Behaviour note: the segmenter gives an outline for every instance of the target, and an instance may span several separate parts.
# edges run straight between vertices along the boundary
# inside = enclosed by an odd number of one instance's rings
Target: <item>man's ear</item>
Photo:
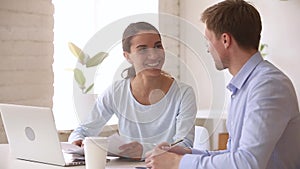
[[[127,61],[131,64],[133,64],[132,60],[131,60],[129,52],[124,51],[123,54],[123,55]]]
[[[230,46],[231,42],[231,36],[227,33],[223,33],[221,36],[222,41],[225,49],[226,49]]]

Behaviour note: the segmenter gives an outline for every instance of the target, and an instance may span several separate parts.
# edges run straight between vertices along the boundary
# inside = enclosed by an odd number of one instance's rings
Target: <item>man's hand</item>
[[[172,146],[171,148],[170,146],[168,150],[168,148],[164,148],[163,150],[174,153],[181,155],[187,154],[191,154],[192,152],[193,151],[189,148],[180,146]]]
[[[168,143],[164,142],[160,144],[157,147],[162,150],[174,153],[181,155],[187,154],[191,154],[192,152],[193,151],[189,148],[181,146],[175,145],[176,146],[172,146]]]
[[[145,158],[146,165],[148,168],[155,169],[178,169],[179,167],[180,161],[183,155],[178,154],[171,152],[169,152],[162,149],[166,149],[171,150],[172,148],[171,146],[171,149],[168,143],[164,143],[159,145],[152,151],[146,153],[146,160]],[[180,146],[175,146],[178,147]]]

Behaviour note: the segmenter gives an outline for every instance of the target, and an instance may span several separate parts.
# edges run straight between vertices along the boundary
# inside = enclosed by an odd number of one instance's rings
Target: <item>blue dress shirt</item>
[[[230,82],[227,87],[231,92],[231,102],[228,113],[227,128],[229,135],[227,150],[215,151],[197,150],[192,148],[192,154],[184,155],[180,163],[180,169],[186,168],[193,169],[259,169],[300,169],[300,117],[297,99],[293,85],[287,76],[270,63],[262,58],[260,53],[258,52],[250,58],[238,73]]]

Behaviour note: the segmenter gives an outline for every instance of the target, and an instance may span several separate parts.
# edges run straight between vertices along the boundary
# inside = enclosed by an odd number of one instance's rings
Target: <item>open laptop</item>
[[[0,104],[0,109],[10,148],[12,154],[15,158],[25,160],[56,165],[63,166],[84,165],[84,158],[77,158],[75,161],[74,158],[70,158],[70,154],[64,154],[62,150],[54,120],[53,114],[50,108],[18,105],[8,104]]]

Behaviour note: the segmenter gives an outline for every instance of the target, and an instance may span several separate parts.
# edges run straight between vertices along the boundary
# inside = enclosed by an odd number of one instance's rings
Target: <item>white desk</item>
[[[78,169],[85,169],[85,166],[79,166],[65,167],[57,166],[46,164],[39,163],[22,160],[19,160],[12,157],[9,149],[9,145],[7,144],[0,144],[0,169],[67,169],[71,168]],[[134,167],[139,166],[145,166],[144,162],[134,162],[115,159],[117,160],[111,160],[111,161],[107,163],[106,169],[134,169]]]

